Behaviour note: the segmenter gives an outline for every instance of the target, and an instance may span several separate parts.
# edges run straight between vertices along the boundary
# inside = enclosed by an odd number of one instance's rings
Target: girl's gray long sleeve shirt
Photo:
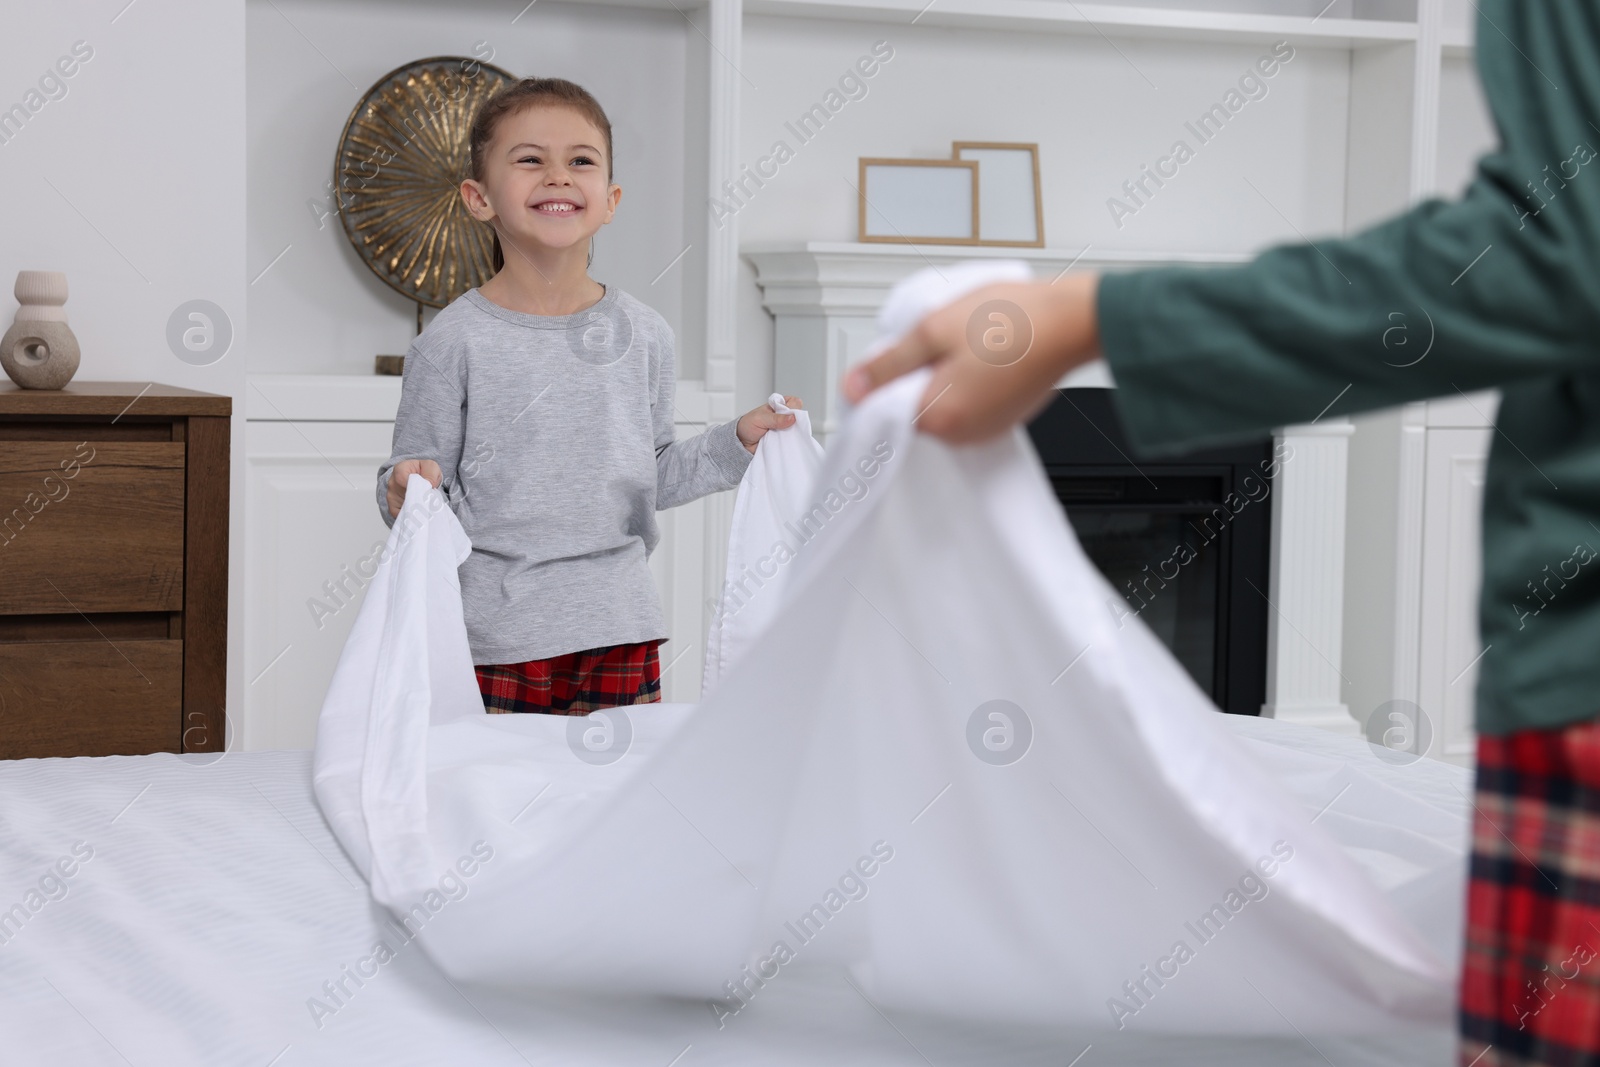
[[[752,457],[736,435],[736,419],[681,441],[674,437],[675,354],[672,330],[657,312],[611,285],[595,305],[567,316],[538,316],[503,308],[472,289],[443,309],[411,345],[406,360],[390,459],[378,469],[377,500],[385,524],[394,526],[386,502],[389,473],[403,459],[434,459],[443,471],[442,491],[474,546],[458,570],[466,626],[474,664],[515,663],[610,645],[662,639],[668,635],[647,557],[660,540],[654,512],[737,486]]]

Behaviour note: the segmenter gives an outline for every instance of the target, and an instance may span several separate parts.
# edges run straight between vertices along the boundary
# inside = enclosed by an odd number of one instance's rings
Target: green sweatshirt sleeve
[[[1600,326],[1600,111],[1600,5],[1572,0],[1482,0],[1478,30],[1478,66],[1501,145],[1480,161],[1474,180],[1459,201],[1427,201],[1397,218],[1350,237],[1275,248],[1237,269],[1174,268],[1105,275],[1096,299],[1102,348],[1117,384],[1117,405],[1133,444],[1144,453],[1175,451],[1315,419],[1596,368]]]

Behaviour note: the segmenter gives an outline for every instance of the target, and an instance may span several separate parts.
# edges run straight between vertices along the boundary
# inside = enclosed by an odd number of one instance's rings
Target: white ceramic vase
[[[68,293],[66,275],[55,271],[19,271],[13,291],[20,305],[13,324],[0,341],[0,366],[19,387],[27,389],[62,389],[78,370],[81,354],[78,342],[68,325],[64,306]]]

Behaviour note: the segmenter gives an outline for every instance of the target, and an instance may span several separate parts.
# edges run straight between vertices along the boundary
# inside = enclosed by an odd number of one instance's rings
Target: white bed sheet
[[[703,1001],[572,998],[452,986],[415,945],[402,945],[325,823],[313,797],[307,751],[182,757],[165,755],[0,762],[0,910],[20,903],[79,841],[94,849],[57,900],[48,900],[0,943],[0,1063],[294,1066],[304,1064],[633,1064],[651,1066],[843,1064],[1192,1065],[1423,1065],[1451,1063],[1454,1037],[1442,1027],[1382,1039],[1205,1039],[958,1025],[934,1018],[878,1012],[836,971],[789,966],[722,1028]],[[1465,771],[1429,760],[1402,766],[1381,761],[1365,743],[1283,723],[1228,716],[1229,726],[1338,840],[1366,840],[1393,803],[1437,813],[1436,821],[1410,819],[1414,838],[1403,846],[1465,851],[1470,780]],[[1426,934],[1437,952],[1457,952],[1460,913],[1437,915]],[[385,938],[398,948],[360,987],[344,975]],[[341,977],[352,994],[317,1019],[307,1002]],[[1382,882],[1390,854],[1364,849],[1351,854]],[[516,812],[506,812],[504,833],[517,833]],[[686,715],[686,705],[662,705],[661,714]],[[504,728],[518,731],[522,717],[507,716]]]

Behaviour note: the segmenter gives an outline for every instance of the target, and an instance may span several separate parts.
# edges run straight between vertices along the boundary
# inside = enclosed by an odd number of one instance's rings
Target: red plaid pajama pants
[[[487,713],[542,713],[583,716],[596,709],[660,701],[660,671],[658,648],[662,640],[605,646],[517,664],[475,665],[475,670]]]
[[[1600,1067],[1600,719],[1549,730],[1530,730],[1478,739],[1473,842],[1468,888],[1466,935],[1460,991],[1461,1067]]]

